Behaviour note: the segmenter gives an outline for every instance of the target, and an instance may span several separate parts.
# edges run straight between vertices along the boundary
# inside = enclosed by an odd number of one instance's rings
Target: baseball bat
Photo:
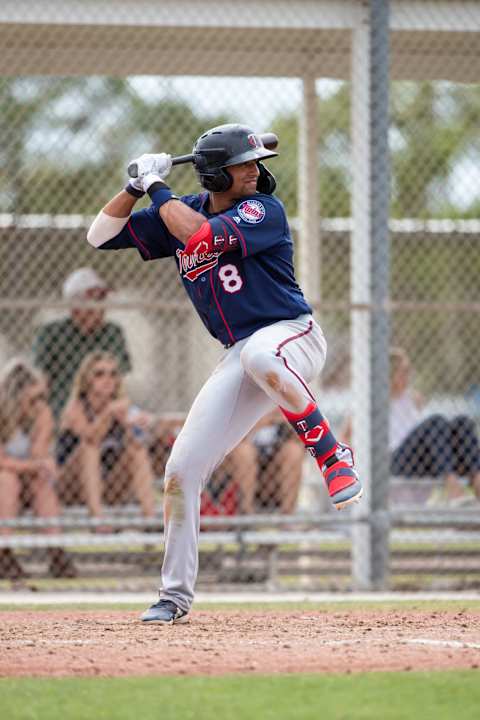
[[[260,134],[260,137],[265,148],[273,150],[278,146],[278,138],[276,134],[272,133]],[[172,165],[176,165],[194,162],[195,158],[195,154],[188,154],[184,155],[178,156],[172,158]],[[128,175],[133,178],[138,177],[138,168],[137,163],[133,162],[127,167]]]

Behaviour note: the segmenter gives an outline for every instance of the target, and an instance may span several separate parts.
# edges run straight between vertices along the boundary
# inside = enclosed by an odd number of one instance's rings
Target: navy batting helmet
[[[270,194],[274,191],[276,184],[274,177],[260,161],[265,158],[277,156],[278,153],[271,151],[264,146],[261,136],[247,126],[236,124],[226,124],[210,129],[197,140],[193,148],[194,162],[201,186],[212,192],[225,192],[231,187],[233,179],[226,169],[230,166],[250,161],[256,159],[260,172],[256,187],[259,192]]]

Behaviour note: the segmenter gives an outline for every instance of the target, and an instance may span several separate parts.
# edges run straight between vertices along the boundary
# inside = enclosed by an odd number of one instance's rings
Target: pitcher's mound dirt
[[[480,613],[469,611],[450,611],[427,612],[407,610],[379,611],[378,610],[329,612],[319,610],[297,611],[192,611],[190,624],[172,626],[144,625],[138,621],[138,613],[127,611],[19,611],[1,613],[0,640],[0,676],[108,676],[186,674],[329,672],[353,672],[373,670],[406,670],[480,667]]]

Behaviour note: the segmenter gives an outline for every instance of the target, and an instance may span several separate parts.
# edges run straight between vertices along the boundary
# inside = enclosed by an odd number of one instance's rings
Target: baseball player
[[[339,509],[360,498],[363,489],[355,471],[351,449],[337,441],[308,386],[324,367],[327,343],[294,277],[293,245],[283,205],[273,194],[277,182],[261,160],[278,155],[264,146],[261,137],[246,125],[228,124],[210,129],[197,140],[193,150],[195,168],[204,192],[177,198],[165,181],[173,164],[169,154],[143,155],[135,160],[139,174],[98,213],[86,236],[91,245],[102,250],[136,248],[144,262],[173,256],[184,286],[201,319],[212,336],[221,342],[226,352],[196,398],[172,450],[165,472],[165,548],[160,599],[140,616],[145,623],[186,623],[193,599],[198,566],[198,547],[201,493],[216,467],[266,413],[278,405],[322,471],[333,505]],[[147,192],[152,200],[149,208],[132,213],[135,202]]]

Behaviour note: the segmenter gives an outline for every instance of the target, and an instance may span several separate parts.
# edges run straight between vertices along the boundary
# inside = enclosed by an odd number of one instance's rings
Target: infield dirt
[[[7,611],[1,613],[0,642],[0,676],[44,676],[208,675],[235,673],[355,672],[377,670],[406,670],[470,668],[480,668],[480,612],[458,611],[379,610],[371,609],[339,612],[249,610],[193,611],[189,624],[172,626],[145,625],[138,621],[138,613],[120,610],[110,611],[95,610]]]

